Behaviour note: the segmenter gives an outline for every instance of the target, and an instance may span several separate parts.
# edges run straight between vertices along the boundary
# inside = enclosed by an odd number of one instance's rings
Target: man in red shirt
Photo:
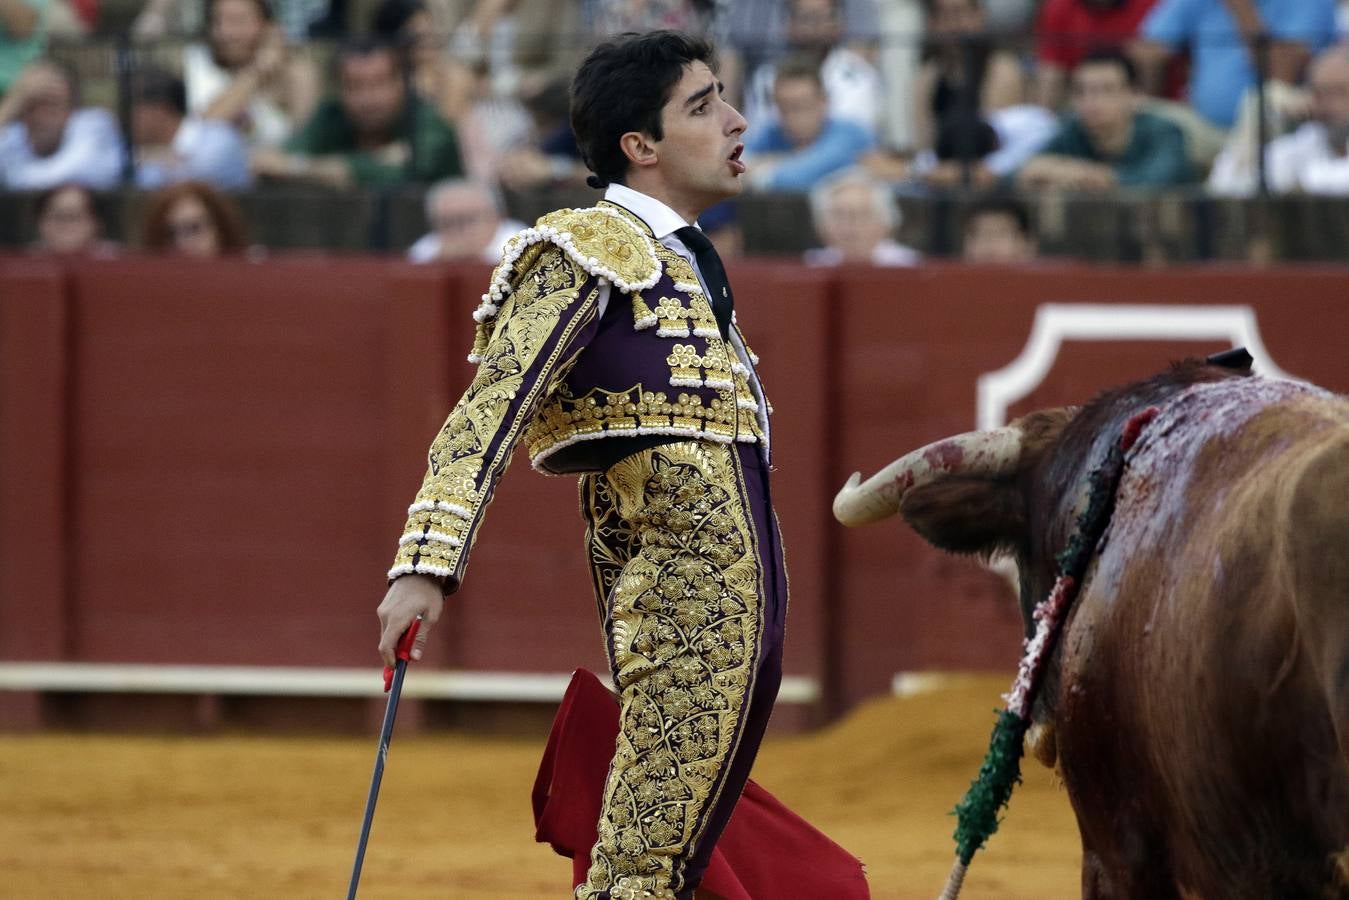
[[[1135,35],[1142,21],[1157,0],[1046,0],[1040,11],[1036,25],[1037,50],[1036,99],[1039,104],[1051,109],[1057,109],[1064,103],[1067,75],[1089,52],[1102,46],[1124,45]]]

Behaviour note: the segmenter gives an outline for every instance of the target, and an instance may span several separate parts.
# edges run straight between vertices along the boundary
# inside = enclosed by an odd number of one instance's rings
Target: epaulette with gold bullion
[[[628,215],[614,207],[598,206],[581,209],[562,209],[541,217],[534,226],[518,233],[506,243],[501,263],[494,270],[489,287],[473,315],[477,324],[474,347],[468,361],[478,363],[488,344],[501,303],[549,250],[563,252],[578,266],[604,283],[611,283],[624,294],[652,287],[659,280],[661,269],[652,237]]]

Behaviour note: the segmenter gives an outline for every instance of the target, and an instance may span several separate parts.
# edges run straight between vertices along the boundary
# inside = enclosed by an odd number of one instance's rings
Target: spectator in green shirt
[[[258,149],[252,159],[255,174],[269,178],[317,183],[339,188],[391,186],[412,182],[431,182],[463,174],[458,141],[453,127],[408,90],[402,57],[394,46],[383,43],[368,41],[348,45],[341,50],[335,63],[340,97],[323,101],[308,121],[286,143],[284,149]]]
[[[1184,136],[1179,127],[1167,120],[1140,110],[1140,97],[1137,88],[1137,72],[1131,60],[1118,50],[1102,49],[1087,55],[1073,71],[1071,82],[1071,113],[1064,121],[1058,134],[1017,173],[1017,184],[1026,189],[1062,188],[1094,191],[1111,190],[1118,187],[1157,188],[1187,183],[1194,179],[1187,157]]]
[[[18,77],[20,71],[26,64],[42,55],[46,42],[46,22],[49,0],[0,0],[0,95],[5,94]]]

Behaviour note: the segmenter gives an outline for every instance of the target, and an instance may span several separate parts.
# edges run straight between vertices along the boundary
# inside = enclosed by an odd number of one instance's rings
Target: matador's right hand
[[[381,628],[379,652],[386,666],[394,666],[397,643],[413,621],[420,615],[423,621],[415,638],[410,656],[414,660],[421,660],[427,636],[441,615],[444,604],[441,584],[435,578],[415,573],[398,577],[389,588],[377,611]]]

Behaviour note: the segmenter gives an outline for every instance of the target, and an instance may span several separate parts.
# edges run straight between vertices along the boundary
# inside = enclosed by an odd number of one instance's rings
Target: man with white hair
[[[809,193],[814,228],[825,246],[806,251],[804,258],[808,265],[832,266],[844,263],[860,263],[881,266],[912,266],[921,262],[921,254],[893,239],[901,220],[900,211],[891,187],[859,169],[849,169],[822,182]]]
[[[1275,138],[1265,146],[1267,186],[1272,193],[1298,193],[1349,196],[1349,47],[1338,45],[1324,51],[1313,60],[1308,75],[1311,98],[1311,119],[1292,132]],[[1257,178],[1257,153],[1250,133],[1234,135],[1215,162],[1208,181],[1208,188],[1213,193],[1226,196],[1250,196],[1255,193]]]
[[[413,244],[408,252],[408,259],[416,263],[456,260],[478,260],[494,264],[500,261],[503,247],[508,239],[526,227],[522,222],[505,218],[503,201],[498,191],[486,182],[457,178],[440,181],[428,191],[425,201],[426,216],[432,230]]]

